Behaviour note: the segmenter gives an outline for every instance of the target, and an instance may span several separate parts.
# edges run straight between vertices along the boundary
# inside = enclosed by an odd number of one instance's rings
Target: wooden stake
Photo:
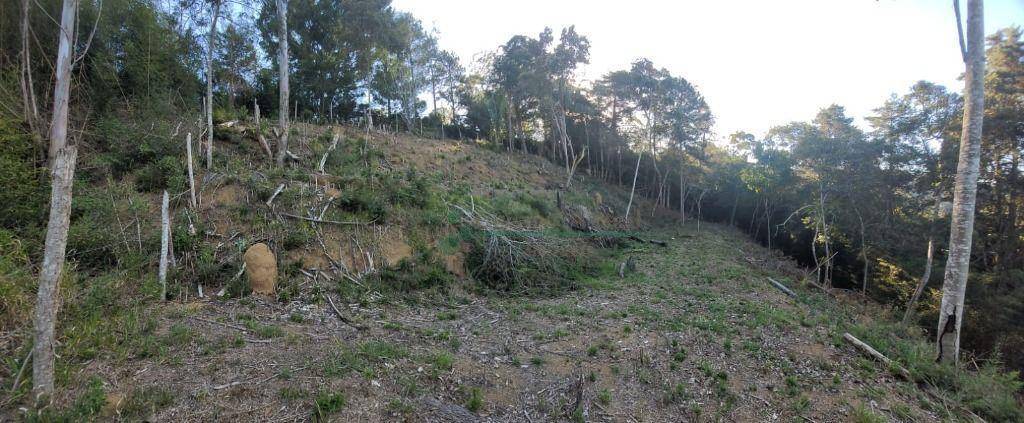
[[[158,275],[161,288],[161,300],[164,301],[166,300],[167,287],[166,280],[168,269],[168,258],[170,238],[169,196],[166,190],[163,193],[161,209],[162,222],[161,233],[161,249],[159,265],[159,271]]]

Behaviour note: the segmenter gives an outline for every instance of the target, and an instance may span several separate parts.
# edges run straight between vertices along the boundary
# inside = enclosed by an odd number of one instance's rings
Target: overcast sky
[[[962,70],[951,0],[633,0],[627,1],[569,0],[393,0],[396,9],[411,12],[429,28],[437,29],[441,47],[456,52],[465,64],[471,62],[478,53],[494,49],[516,34],[535,36],[547,25],[557,32],[564,26],[573,25],[591,40],[591,61],[579,76],[590,81],[611,70],[626,69],[635,58],[646,57],[678,76],[683,76],[702,91],[716,117],[716,133],[719,138],[741,129],[761,136],[770,127],[796,120],[810,120],[819,109],[833,103],[845,106],[849,114],[862,119],[893,93],[904,93],[914,82],[922,79],[940,83],[959,93],[963,84],[957,79]],[[1024,0],[986,0],[985,5],[986,34],[1010,25],[1024,25]]]

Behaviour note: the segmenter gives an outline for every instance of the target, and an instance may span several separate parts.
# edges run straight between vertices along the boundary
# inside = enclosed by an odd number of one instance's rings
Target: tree
[[[211,18],[208,38],[207,43],[206,77],[207,81],[206,100],[206,110],[208,138],[206,154],[206,161],[207,169],[212,169],[212,154],[214,137],[213,118],[213,62],[216,34],[217,36],[217,22],[219,15],[221,0],[211,0]]]
[[[37,401],[50,402],[54,389],[54,336],[59,294],[59,282],[64,265],[71,208],[73,179],[77,155],[76,146],[67,146],[68,113],[75,40],[73,38],[79,0],[64,0],[59,35],[59,47],[56,63],[56,81],[53,98],[53,115],[50,131],[51,202],[44,247],[44,256],[39,278],[39,285],[35,316],[33,355],[33,392]]]
[[[287,0],[276,0],[277,7],[278,29],[278,54],[279,76],[279,123],[281,132],[276,160],[278,166],[283,166],[287,155],[289,131],[289,55],[288,51],[289,47],[289,37],[287,17]]]
[[[966,43],[960,27],[960,17],[959,0],[954,0],[962,52],[966,68],[964,97],[965,102],[953,203],[949,249],[945,271],[937,334],[938,360],[948,362],[958,363],[964,301],[970,262],[980,160],[981,140],[984,112],[984,71],[985,65],[983,11],[983,0],[967,0]]]
[[[259,66],[256,52],[251,37],[251,26],[244,24],[232,24],[225,27],[216,60],[217,64],[217,78],[227,95],[227,106],[233,110],[236,106],[236,98],[240,95],[250,95],[251,87],[250,83],[255,79],[255,73]]]

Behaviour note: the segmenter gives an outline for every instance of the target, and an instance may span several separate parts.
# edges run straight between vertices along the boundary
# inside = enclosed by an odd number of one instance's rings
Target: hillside
[[[841,340],[845,330],[898,357],[928,357],[931,348],[901,327],[887,323],[886,312],[857,298],[798,286],[806,271],[756,244],[734,229],[707,223],[678,223],[678,215],[650,216],[651,204],[640,203],[638,219],[626,224],[618,216],[628,195],[621,188],[579,181],[559,196],[561,172],[538,157],[493,152],[489,146],[382,134],[368,138],[354,128],[299,126],[297,159],[283,173],[268,166],[242,125],[220,129],[219,173],[200,174],[200,209],[189,215],[185,193],[176,197],[175,244],[179,269],[172,273],[167,303],[153,300],[155,259],[147,257],[137,272],[119,270],[86,273],[90,253],[72,250],[80,266],[62,312],[58,405],[38,416],[18,408],[28,390],[23,384],[5,404],[7,418],[185,421],[241,420],[414,421],[793,421],[934,421],[972,416],[969,408],[999,420],[1015,412],[1015,398],[980,384],[1001,377],[987,373],[949,390],[906,383]],[[569,241],[553,245],[551,268],[520,266],[538,279],[506,291],[475,272],[473,221]],[[278,258],[279,280],[275,297],[250,294],[240,255],[253,242],[267,242]],[[157,194],[127,195],[146,202],[138,236],[148,257],[158,222]],[[557,203],[560,196],[566,210],[587,209],[601,236],[569,231]],[[128,180],[80,189],[87,208],[92,193],[142,183]],[[927,381],[937,373],[926,359],[904,364]],[[793,300],[767,283],[769,276],[799,290]],[[665,246],[623,238],[627,233],[666,242]],[[14,337],[4,347],[11,355],[24,356]],[[10,358],[4,386],[18,370],[18,361]],[[286,185],[271,205],[265,204],[280,181]],[[316,223],[286,215],[360,224]],[[326,151],[325,173],[311,178]],[[641,232],[613,232],[633,225]],[[200,235],[189,235],[190,220]],[[122,211],[114,198],[114,218]]]

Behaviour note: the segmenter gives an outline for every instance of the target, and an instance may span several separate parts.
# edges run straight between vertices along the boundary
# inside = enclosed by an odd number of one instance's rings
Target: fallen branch
[[[914,381],[908,370],[888,358],[867,344],[861,341],[849,333],[844,333],[843,338],[868,355],[876,359],[886,365],[899,376],[908,381]]]
[[[280,184],[275,190],[271,196],[267,201],[265,204],[269,207],[270,207],[277,196],[282,192],[285,187],[285,184]]]
[[[28,362],[32,359],[32,349],[30,348],[24,359],[22,361],[21,365],[10,390],[12,394],[16,392],[21,383],[21,379],[25,372],[26,371]]]
[[[338,221],[321,219],[317,218],[309,217],[287,213],[281,213],[282,216],[309,221],[317,223],[323,223],[341,225],[369,225],[374,223],[375,221],[364,222],[356,221]]]
[[[667,247],[667,243],[666,241],[650,239],[651,240],[641,238],[637,236],[631,235],[630,234],[629,239],[630,239],[638,242],[655,244],[663,247]]]
[[[324,173],[324,168],[326,164],[326,161],[330,153],[335,150],[339,141],[339,134],[335,133],[331,144],[322,157],[319,163],[318,168],[319,173]]]
[[[779,282],[771,278],[766,279],[775,287],[787,295],[791,297],[796,298],[797,294]]]
[[[336,314],[342,322],[360,331],[364,331],[368,329],[366,326],[359,325],[352,321],[342,314],[340,310],[336,307],[331,296],[326,294],[327,299],[329,300],[329,304],[332,309]]]

